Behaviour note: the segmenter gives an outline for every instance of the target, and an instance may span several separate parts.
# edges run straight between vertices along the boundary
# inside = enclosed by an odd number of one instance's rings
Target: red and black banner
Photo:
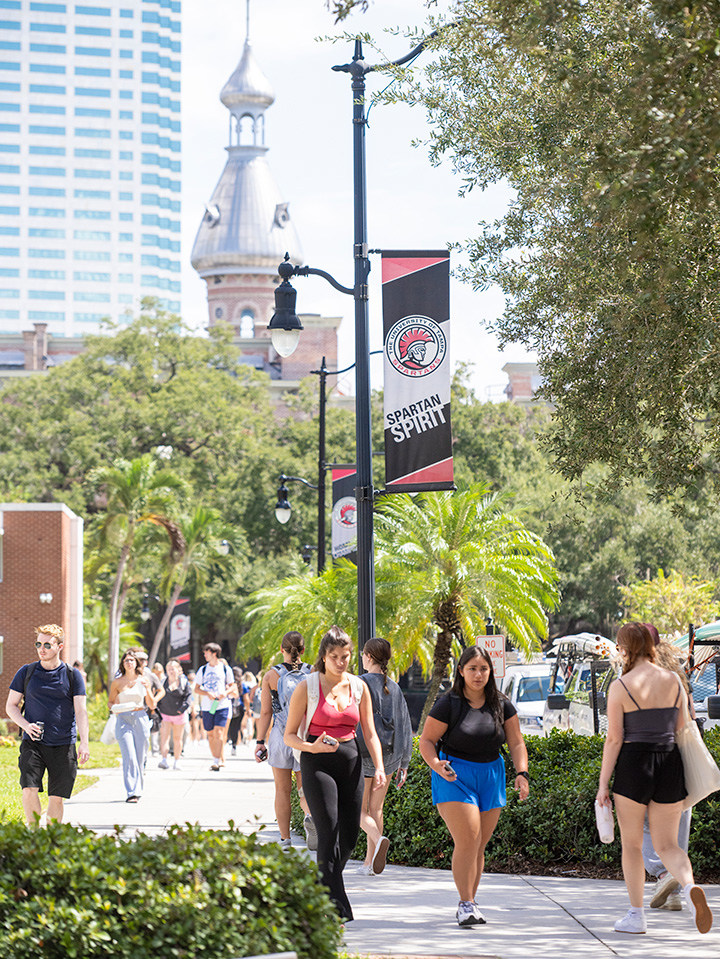
[[[357,504],[355,494],[355,489],[357,485],[357,474],[355,469],[332,469],[332,496],[333,500],[331,534],[331,550],[333,559],[344,557],[355,563],[357,562]]]
[[[384,405],[386,488],[389,492],[410,492],[454,489],[450,411],[449,306],[449,251],[382,251],[382,274],[384,337]]]
[[[190,599],[179,598],[176,603],[172,613],[169,625],[169,658],[174,658],[182,662],[190,662],[190,630],[191,626],[190,611]]]

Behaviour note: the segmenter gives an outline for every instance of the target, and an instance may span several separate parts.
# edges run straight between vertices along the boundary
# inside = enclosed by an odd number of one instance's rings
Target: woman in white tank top
[[[150,729],[150,722],[146,710],[146,706],[152,709],[156,704],[150,681],[144,674],[134,651],[128,650],[123,656],[120,663],[120,674],[111,684],[108,702],[112,712],[116,714],[116,736],[121,750],[124,781],[127,794],[127,802],[136,803],[142,794],[144,766]]]

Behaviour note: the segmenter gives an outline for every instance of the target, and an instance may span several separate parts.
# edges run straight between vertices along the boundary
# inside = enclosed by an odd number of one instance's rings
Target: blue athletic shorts
[[[502,755],[492,762],[480,763],[471,762],[447,756],[442,750],[438,758],[449,761],[458,776],[454,782],[449,782],[435,772],[431,771],[432,802],[436,804],[447,802],[462,802],[476,805],[483,812],[506,806],[506,780],[505,765]]]
[[[202,710],[202,719],[204,729],[209,732],[218,727],[224,727],[227,723],[229,712],[228,708],[218,709],[214,714],[207,710]]]

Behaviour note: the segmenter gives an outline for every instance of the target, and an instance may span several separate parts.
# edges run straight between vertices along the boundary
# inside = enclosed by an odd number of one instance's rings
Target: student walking
[[[78,761],[83,765],[89,758],[89,726],[86,705],[86,690],[82,673],[62,662],[60,657],[64,644],[64,630],[57,623],[35,628],[37,660],[20,668],[12,679],[6,703],[6,716],[23,731],[19,760],[23,810],[29,826],[38,825],[42,810],[39,797],[46,770],[48,799],[47,819],[62,822],[65,799],[70,798],[76,777]],[[79,731],[80,751],[78,756],[76,744]]]
[[[405,782],[412,753],[412,725],[407,704],[399,686],[387,677],[387,669],[392,649],[387,639],[371,638],[363,647],[362,660],[365,671],[360,678],[368,686],[371,698],[375,728],[382,748],[383,762],[387,779],[384,787],[374,788],[375,768],[364,741],[361,727],[358,731],[358,744],[363,762],[364,788],[360,824],[367,837],[367,850],[365,860],[357,870],[364,875],[378,875],[383,873],[390,841],[383,834],[383,806],[393,774],[397,788],[401,788]]]
[[[230,666],[218,660],[222,649],[217,643],[208,643],[203,647],[206,663],[197,671],[195,691],[201,695],[201,705],[203,726],[206,731],[212,756],[211,770],[218,771],[223,763],[223,751],[226,727],[228,722],[231,703],[230,697],[239,695]]]
[[[506,804],[506,773],[500,747],[507,742],[516,773],[515,787],[522,801],[529,795],[528,757],[515,706],[497,689],[491,657],[483,647],[471,646],[464,650],[458,663],[451,692],[437,700],[424,724],[419,746],[421,755],[431,769],[432,798],[453,839],[452,873],[460,898],[456,915],[458,925],[467,926],[486,923],[476,900],[478,886],[484,869],[485,849],[498,823],[501,810]]]
[[[597,799],[599,805],[610,806],[610,780],[614,771],[613,791],[622,844],[622,867],[630,901],[629,912],[614,924],[616,932],[641,935],[648,930],[643,904],[645,873],[642,852],[644,818],[647,814],[653,846],[665,867],[682,888],[685,901],[698,932],[709,933],[713,919],[702,888],[695,884],[691,864],[686,852],[678,844],[678,830],[686,792],[682,759],[675,741],[675,731],[683,722],[680,706],[685,691],[678,677],[657,664],[654,639],[644,623],[627,623],[620,628],[617,638],[618,652],[622,661],[622,677],[610,685],[607,704],[608,730],[604,747]]]
[[[173,743],[173,768],[178,771],[181,767],[181,760],[184,736],[188,725],[188,719],[192,701],[193,692],[178,660],[170,659],[166,666],[166,676],[163,683],[164,694],[159,711],[161,718],[160,741],[161,759],[158,765],[162,769],[169,769],[168,755],[171,734]]]
[[[284,736],[291,697],[298,684],[304,680],[311,670],[310,666],[301,659],[305,646],[303,636],[298,631],[289,631],[283,637],[281,643],[282,663],[267,670],[262,680],[261,711],[256,724],[257,737],[255,749],[256,762],[267,760],[273,772],[275,787],[275,813],[281,838],[280,843],[285,849],[291,846],[290,830],[292,777],[294,772],[301,804],[305,814],[304,824],[307,838],[307,849],[317,850],[317,836],[303,791],[300,763],[295,757],[291,748],[284,743]],[[270,729],[267,747],[265,741]]]
[[[151,680],[144,675],[144,670],[134,650],[128,650],[122,657],[119,668],[120,676],[112,681],[107,702],[112,712],[116,714],[116,737],[121,750],[124,784],[128,803],[137,803],[142,795],[144,783],[144,770],[151,727],[146,708],[153,709],[159,700],[153,695]]]
[[[364,695],[368,688],[359,678],[347,672],[353,649],[348,635],[337,626],[332,626],[321,641],[315,668],[295,690],[291,699],[284,739],[287,746],[299,750],[303,787],[318,836],[317,860],[323,882],[326,886],[342,920],[351,922],[353,915],[343,882],[343,870],[355,846],[359,832],[363,790],[362,763],[355,732],[359,721],[375,770],[375,786],[382,789],[386,783],[381,747],[374,727],[370,695]],[[304,739],[298,735],[304,719]]]

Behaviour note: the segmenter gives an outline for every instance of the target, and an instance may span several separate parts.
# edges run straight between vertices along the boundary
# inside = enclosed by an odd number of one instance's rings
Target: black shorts
[[[21,772],[20,782],[21,788],[37,788],[41,793],[43,790],[43,779],[46,769],[48,774],[48,785],[47,792],[49,796],[56,796],[67,799],[71,796],[77,773],[77,752],[75,743],[61,746],[51,746],[24,738],[21,744],[18,764]]]
[[[613,792],[644,805],[652,801],[661,804],[671,804],[683,800],[687,794],[685,786],[682,758],[676,745],[670,745],[647,743],[624,743],[619,754],[615,769]]]

